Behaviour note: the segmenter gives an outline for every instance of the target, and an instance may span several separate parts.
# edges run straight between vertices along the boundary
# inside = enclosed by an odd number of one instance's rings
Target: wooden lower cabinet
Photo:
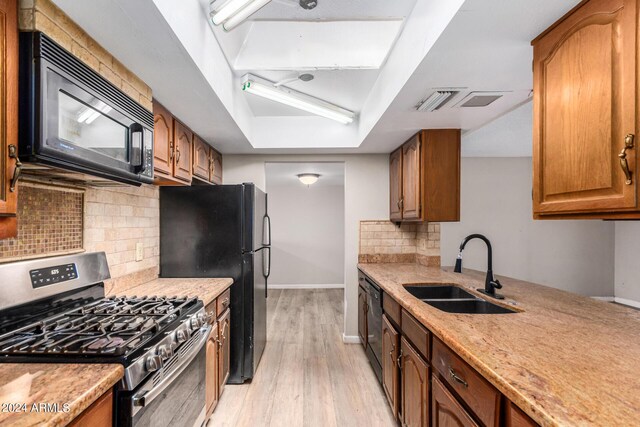
[[[368,305],[367,300],[367,294],[363,288],[359,286],[358,289],[358,332],[361,343],[366,350],[368,337],[367,318]]]
[[[217,322],[215,322],[210,333],[210,335],[206,344],[206,410],[207,416],[210,416],[213,412],[218,402],[220,394],[219,390],[218,373],[218,339],[219,327]]]
[[[389,321],[387,317],[383,314],[382,327],[382,385],[390,405],[395,418],[398,419],[399,401],[399,376],[398,359],[400,342],[399,341],[400,337],[398,332],[394,328]]]
[[[429,368],[427,364],[413,348],[403,336],[401,339],[401,391],[402,425],[408,427],[423,427],[428,426],[429,408]]]
[[[230,327],[230,309],[227,309],[225,313],[222,314],[218,321],[219,332],[218,333],[218,373],[219,395],[221,395],[230,373],[230,343],[229,339]]]
[[[455,398],[438,379],[434,374],[432,381],[432,403],[431,407],[432,419],[432,427],[477,427],[479,426]]]
[[[104,394],[70,423],[67,425],[70,427],[81,427],[85,426],[98,427],[112,427],[113,423],[113,394],[112,390],[110,390]]]
[[[509,403],[506,414],[506,427],[534,427],[538,425],[538,424],[525,414],[525,413],[512,403]]]

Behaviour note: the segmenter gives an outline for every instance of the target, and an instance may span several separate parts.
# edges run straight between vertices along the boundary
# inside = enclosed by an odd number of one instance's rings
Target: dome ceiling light
[[[321,175],[320,174],[310,173],[304,173],[302,174],[298,174],[297,176],[300,182],[305,185],[309,186],[317,182],[319,178]]]

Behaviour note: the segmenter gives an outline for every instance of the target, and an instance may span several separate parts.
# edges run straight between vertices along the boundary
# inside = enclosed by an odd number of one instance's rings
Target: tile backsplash
[[[83,250],[83,203],[84,195],[83,191],[23,183],[19,187],[18,208],[18,237],[13,239],[0,240],[0,262],[78,252]]]
[[[395,224],[387,220],[374,221],[360,221],[360,241],[359,262],[363,263],[386,262],[416,262],[430,266],[440,266],[440,223],[421,223],[415,224],[409,223]]]

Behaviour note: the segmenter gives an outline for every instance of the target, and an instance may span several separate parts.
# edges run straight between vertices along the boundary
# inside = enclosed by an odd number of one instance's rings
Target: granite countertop
[[[213,301],[233,284],[233,279],[229,278],[159,278],[148,282],[125,288],[111,289],[106,290],[107,296],[140,296],[144,295],[151,296],[178,296],[197,297],[203,301],[205,306]]]
[[[23,426],[63,426],[69,423],[118,382],[124,375],[124,368],[118,364],[6,364],[2,363],[0,369],[0,425]]]
[[[541,425],[637,425],[640,419],[640,378],[638,364],[640,360],[640,311],[540,285],[500,276],[503,287],[500,291],[507,299],[500,304],[522,311],[514,314],[488,315],[447,313],[430,306],[414,297],[404,289],[403,284],[457,284],[479,295],[474,289],[484,287],[484,274],[468,271],[456,275],[452,270],[421,266],[416,264],[358,264],[359,268],[375,281],[410,313],[479,372],[509,399]]]

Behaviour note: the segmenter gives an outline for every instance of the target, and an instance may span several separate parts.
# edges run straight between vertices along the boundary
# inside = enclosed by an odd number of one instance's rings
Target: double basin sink
[[[452,285],[406,285],[405,289],[412,295],[426,303],[438,309],[449,313],[462,314],[500,314],[515,313],[516,311],[497,305],[473,295],[460,287]]]

